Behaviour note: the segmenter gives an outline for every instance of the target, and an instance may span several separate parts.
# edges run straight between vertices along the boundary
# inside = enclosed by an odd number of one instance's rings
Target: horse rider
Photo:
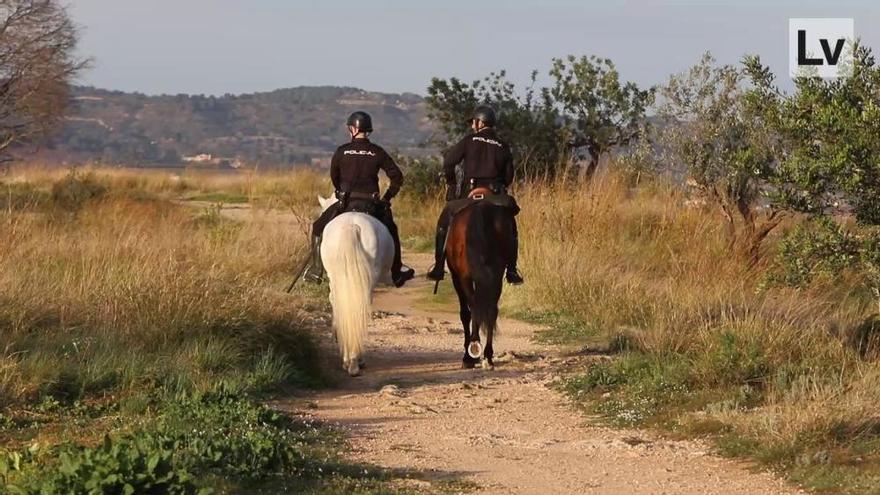
[[[438,222],[435,240],[435,264],[426,277],[437,282],[444,278],[445,248],[447,230],[452,216],[449,201],[466,198],[473,189],[480,187],[489,188],[495,195],[507,195],[507,190],[514,178],[513,158],[509,146],[496,135],[495,126],[497,121],[494,109],[486,104],[476,107],[470,122],[472,132],[444,153],[443,169],[447,184],[447,206],[442,212]],[[523,278],[517,270],[518,238],[515,216],[513,222],[512,258],[506,269],[506,281],[511,284],[523,284]],[[456,193],[456,166],[463,162],[463,185],[460,197]],[[516,216],[518,209],[510,197]]]
[[[403,173],[390,156],[383,148],[371,142],[368,137],[373,130],[371,118],[366,112],[356,111],[347,118],[347,127],[351,137],[351,141],[340,146],[333,155],[330,168],[330,174],[338,201],[328,208],[313,224],[311,248],[311,263],[303,277],[309,282],[320,283],[323,279],[323,266],[320,253],[320,246],[323,230],[330,221],[341,213],[355,211],[372,215],[385,225],[393,238],[394,246],[394,256],[391,269],[392,281],[396,287],[400,287],[415,275],[413,269],[403,266],[401,258],[401,248],[398,229],[393,219],[390,200],[399,192],[403,182]],[[378,172],[382,169],[390,181],[389,187],[380,200]]]

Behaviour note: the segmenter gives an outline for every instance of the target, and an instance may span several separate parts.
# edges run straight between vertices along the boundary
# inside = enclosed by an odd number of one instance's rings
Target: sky
[[[81,30],[80,54],[94,61],[78,82],[103,88],[154,94],[203,94],[248,93],[288,87],[322,85],[353,86],[373,91],[424,93],[432,77],[457,77],[468,82],[502,69],[521,87],[536,68],[544,79],[554,57],[570,55],[596,55],[614,60],[623,78],[645,86],[664,82],[670,74],[682,71],[698,61],[702,53],[709,51],[722,63],[736,63],[745,54],[758,54],[776,73],[784,87],[788,82],[788,19],[792,17],[854,17],[856,35],[867,45],[880,49],[880,3],[876,0],[779,0],[702,1],[688,0],[599,1],[551,0],[323,0],[69,0],[69,12]]]

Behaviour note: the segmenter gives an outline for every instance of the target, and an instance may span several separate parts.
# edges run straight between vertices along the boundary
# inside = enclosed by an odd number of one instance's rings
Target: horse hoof
[[[362,358],[360,358],[357,360],[359,368],[362,368],[360,369],[366,368],[366,363],[364,359]]]
[[[471,361],[464,360],[462,363],[462,369],[471,369],[475,368],[476,364],[475,362]]]
[[[482,355],[483,349],[482,345],[480,341],[473,341],[468,345],[467,350],[468,356],[473,359],[479,359]]]
[[[352,377],[361,376],[361,370],[357,359],[352,359],[348,364],[346,368],[347,373]]]
[[[491,360],[487,359],[482,359],[481,361],[481,365],[482,369],[487,370],[494,370],[494,365]]]

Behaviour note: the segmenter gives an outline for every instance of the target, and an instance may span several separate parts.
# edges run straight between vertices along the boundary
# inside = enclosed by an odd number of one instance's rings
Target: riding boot
[[[511,258],[506,270],[506,279],[509,284],[516,285],[522,284],[524,281],[523,277],[519,273],[517,268],[518,252],[518,230],[516,221],[514,218],[513,223],[511,245]]]
[[[320,236],[312,236],[311,259],[311,263],[303,276],[304,280],[311,283],[320,284],[323,280],[324,269],[321,257],[320,249],[322,237]]]
[[[392,263],[391,271],[393,284],[398,288],[403,286],[406,282],[414,277],[414,270],[409,267],[405,267],[402,262],[402,253],[400,239],[396,228],[391,230],[394,246],[394,257]]]
[[[445,275],[445,258],[446,228],[440,227],[437,231],[435,239],[435,263],[431,270],[427,274],[427,279],[435,281],[440,281],[444,279]]]

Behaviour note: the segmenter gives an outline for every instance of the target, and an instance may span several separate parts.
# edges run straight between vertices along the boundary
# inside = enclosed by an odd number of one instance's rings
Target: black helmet
[[[361,111],[356,111],[349,116],[347,120],[347,125],[354,127],[360,131],[367,132],[372,132],[373,130],[372,123],[370,115],[365,112]]]
[[[474,110],[473,115],[470,121],[477,120],[482,121],[485,125],[490,127],[495,126],[496,122],[496,115],[495,110],[491,107],[487,105],[480,105]]]

